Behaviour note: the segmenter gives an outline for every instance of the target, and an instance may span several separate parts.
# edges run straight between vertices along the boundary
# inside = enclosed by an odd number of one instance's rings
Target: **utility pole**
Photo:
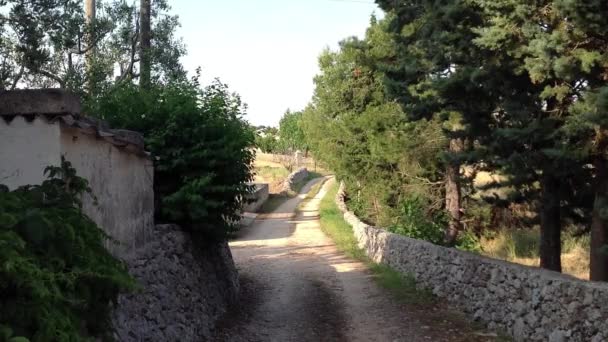
[[[144,88],[149,88],[151,81],[151,60],[150,56],[151,42],[151,0],[140,0],[140,86]]]
[[[95,42],[94,31],[95,33],[96,7],[96,0],[85,0],[85,19],[87,34],[85,38],[85,45],[86,43],[85,51],[85,55],[87,74],[87,86],[90,93],[93,88],[93,78],[92,71],[94,62],[95,54],[95,50],[94,46]]]

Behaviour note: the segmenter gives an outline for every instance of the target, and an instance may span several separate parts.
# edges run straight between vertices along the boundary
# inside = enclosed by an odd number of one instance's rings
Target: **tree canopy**
[[[402,227],[405,234],[416,235],[408,221],[418,218],[442,224],[447,222],[443,240],[433,233],[426,238],[448,245],[460,244],[471,236],[466,224],[474,220],[477,207],[508,208],[519,203],[527,208],[521,219],[532,225],[539,224],[541,267],[561,271],[561,235],[565,229],[571,234],[591,234],[591,278],[608,281],[608,229],[606,211],[608,201],[607,146],[608,24],[603,18],[608,14],[608,5],[601,1],[582,2],[559,0],[527,1],[521,0],[493,1],[427,0],[405,1],[377,0],[378,5],[387,13],[383,20],[372,19],[365,39],[349,38],[342,41],[338,51],[324,51],[319,58],[320,73],[315,79],[315,93],[303,116],[305,138],[315,156],[323,160],[349,185],[352,206],[369,221]],[[488,183],[476,186],[476,175],[481,171],[500,176]],[[411,215],[413,208],[424,215]]]

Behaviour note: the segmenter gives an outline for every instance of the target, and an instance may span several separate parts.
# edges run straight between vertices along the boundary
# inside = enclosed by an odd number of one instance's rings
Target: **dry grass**
[[[483,250],[482,254],[490,257],[525,265],[539,267],[539,233],[537,229],[531,230],[523,230],[503,231],[491,238],[482,238],[481,243]],[[585,236],[578,238],[565,234],[562,241],[562,265],[563,273],[568,274],[581,279],[589,279],[589,238]]]
[[[280,156],[275,154],[263,153],[257,150],[256,155],[256,159],[254,165],[256,167],[268,166],[277,167],[284,167],[281,161],[283,158]],[[310,171],[319,173],[325,175],[331,173],[309,156],[308,158],[302,158],[302,164],[296,167],[306,167]]]
[[[261,166],[255,165],[255,171],[256,173],[254,181],[257,183],[265,183],[269,184],[269,191],[271,194],[275,194],[281,191],[282,185],[284,181],[289,174],[289,171],[285,168],[281,166],[276,167],[268,165]]]

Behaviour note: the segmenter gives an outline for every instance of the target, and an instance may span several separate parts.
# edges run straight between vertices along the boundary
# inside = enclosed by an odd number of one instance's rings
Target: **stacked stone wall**
[[[251,202],[244,206],[242,211],[253,213],[257,212],[266,201],[269,196],[269,185],[264,183],[257,183],[253,184],[255,188],[253,192],[247,197]]]
[[[142,341],[204,341],[209,339],[217,321],[238,298],[239,285],[237,273],[228,244],[224,242],[214,242],[202,247],[194,246],[189,236],[176,225],[157,225],[151,235],[151,240],[143,247],[133,251],[125,258],[130,272],[139,283],[141,289],[131,294],[121,295],[113,314],[113,322],[117,341],[129,342]]]
[[[432,290],[435,295],[448,301],[475,319],[484,323],[491,329],[507,331],[517,341],[550,341],[597,342],[608,341],[608,284],[584,281],[552,271],[510,263],[397,235],[380,228],[370,226],[361,221],[346,207],[344,183],[342,183],[335,199],[345,219],[351,226],[360,246],[370,258],[377,262],[386,264],[402,273],[413,275],[421,286]]]
[[[296,192],[296,184],[305,180],[309,173],[306,168],[301,168],[288,175],[283,184],[281,194],[286,195],[290,193]]]

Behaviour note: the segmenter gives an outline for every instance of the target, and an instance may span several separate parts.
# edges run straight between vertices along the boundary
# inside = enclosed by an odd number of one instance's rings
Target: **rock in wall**
[[[510,263],[440,246],[388,232],[380,228],[372,227],[362,222],[346,207],[344,187],[342,182],[336,198],[337,205],[343,213],[345,219],[351,226],[360,246],[374,261],[384,263],[403,273],[413,275],[422,286],[429,288],[439,297],[445,299],[492,329],[502,329],[512,335],[516,341],[581,342],[585,341],[596,342],[608,341],[608,284],[584,281],[552,271]]]
[[[113,322],[117,341],[204,341],[208,339],[216,322],[229,306],[237,301],[239,286],[237,272],[227,242],[221,242],[210,244],[201,248],[195,248],[188,235],[175,225],[157,225],[151,233],[151,240],[145,246],[133,251],[125,259],[129,267],[129,271],[137,280],[141,288],[134,293],[120,296],[117,307],[113,314]]]
[[[284,195],[295,192],[295,185],[299,182],[303,181],[308,175],[308,170],[305,168],[301,168],[288,175],[283,184],[282,189],[280,193]]]

